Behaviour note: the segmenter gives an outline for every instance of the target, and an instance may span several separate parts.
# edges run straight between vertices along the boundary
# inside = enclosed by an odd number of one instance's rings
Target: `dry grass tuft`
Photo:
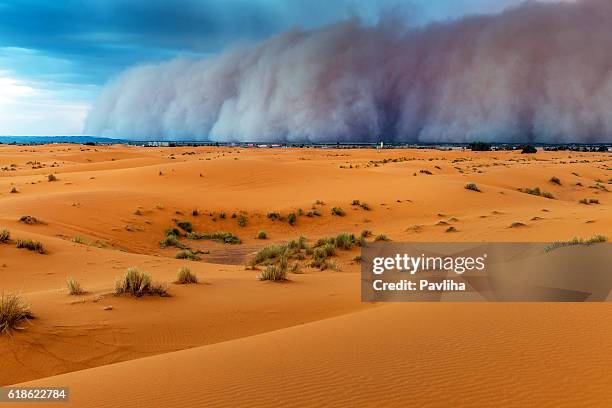
[[[23,328],[18,325],[23,321],[27,321],[28,319],[33,318],[29,306],[21,297],[16,294],[8,294],[2,293],[0,296],[0,334],[7,334],[11,330],[19,330]]]
[[[123,277],[116,280],[115,285],[115,292],[117,295],[126,294],[138,297],[145,295],[158,296],[168,296],[167,288],[164,284],[152,282],[151,275],[145,272],[141,272],[137,267],[129,267]]]
[[[78,281],[75,278],[69,277],[66,281],[67,286],[69,294],[72,295],[81,295],[85,293],[84,289],[82,287]]]
[[[198,281],[197,276],[193,273],[191,272],[190,268],[186,266],[181,266],[177,274],[177,278],[176,283],[181,284],[193,284],[198,283]]]

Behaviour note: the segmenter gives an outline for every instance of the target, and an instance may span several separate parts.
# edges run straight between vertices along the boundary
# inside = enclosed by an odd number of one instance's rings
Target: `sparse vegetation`
[[[551,184],[552,183],[555,184],[560,185],[562,184],[560,179],[558,177],[554,176],[550,179]]]
[[[185,249],[188,247],[186,246],[180,242],[178,234],[173,233],[179,231],[177,230],[173,230],[171,229],[166,231],[166,235],[160,242],[160,246],[161,248],[172,247],[176,247],[181,249]]]
[[[39,219],[35,217],[27,215],[20,217],[19,222],[30,225],[41,224],[43,224],[43,222]]]
[[[80,282],[74,278],[71,277],[67,278],[66,283],[68,290],[69,295],[81,295],[85,293],[85,292],[80,284]]]
[[[52,182],[57,181],[57,177],[53,174],[49,174],[47,178],[49,182]]]
[[[376,236],[374,240],[376,242],[383,242],[390,241],[390,239],[384,234],[380,234]]]
[[[287,220],[290,225],[295,225],[297,218],[297,217],[295,213],[291,213],[287,216]]]
[[[286,281],[287,269],[288,265],[288,261],[286,257],[282,257],[280,260],[278,265],[272,265],[268,266],[262,271],[258,277],[259,280],[264,281],[268,280],[273,281]]]
[[[431,175],[434,174],[430,171],[425,169],[423,169],[419,171],[419,173],[427,175]]]
[[[242,214],[241,213],[238,217],[238,225],[241,227],[245,227],[247,223],[247,218]]]
[[[474,183],[469,183],[465,185],[465,189],[474,191],[479,192],[481,192],[480,188]]]
[[[516,221],[514,222],[510,225],[510,228],[518,228],[527,226],[525,224],[521,222]]]
[[[267,233],[264,231],[259,231],[258,236],[257,234],[257,239],[264,240],[268,238]]]
[[[332,215],[338,216],[342,216],[341,217],[346,215],[345,211],[342,208],[338,207],[333,207],[331,211]]]
[[[193,229],[192,224],[190,221],[182,220],[184,221],[176,221],[176,225],[180,228],[186,232],[192,232]]]
[[[8,229],[4,228],[0,230],[0,243],[8,243],[10,240],[10,232]]]
[[[446,233],[450,233],[457,232],[457,229],[453,226],[449,226],[445,231]]]
[[[198,261],[202,259],[196,254],[189,249],[183,249],[175,254],[175,259],[186,259],[194,261]]]
[[[599,200],[597,199],[591,199],[585,198],[578,201],[580,202],[578,203],[587,205],[594,204],[599,204]]]
[[[270,212],[267,214],[267,218],[273,221],[279,220],[283,219],[282,218],[280,214],[281,213],[275,212]]]
[[[24,321],[33,318],[29,306],[21,297],[16,294],[9,293],[9,294],[2,293],[0,296],[0,334],[6,334],[11,330],[18,330],[23,328],[19,324]]]
[[[40,242],[31,240],[31,239],[24,240],[18,239],[16,242],[16,247],[21,249],[21,248],[40,253],[41,254],[45,254],[46,252],[44,245]]]
[[[13,185],[10,191],[10,193],[18,193],[18,191],[16,187],[14,186]]]
[[[315,210],[308,211],[306,214],[306,216],[311,218],[315,216],[321,216],[321,214],[318,210],[314,209]]]
[[[534,187],[536,188],[528,188],[520,189],[518,190],[524,193],[537,196],[541,196],[550,199],[554,199],[554,195],[548,192],[542,192],[539,187]]]
[[[186,238],[194,240],[210,240],[227,244],[241,244],[242,242],[240,238],[229,232],[221,231],[210,233],[191,232],[186,234]]]
[[[178,271],[176,283],[179,284],[193,284],[198,283],[198,281],[197,276],[193,273],[191,271],[189,267],[185,266],[181,266]]]
[[[115,292],[117,295],[126,294],[138,297],[146,295],[157,296],[168,296],[166,285],[159,283],[153,283],[152,279],[150,274],[141,271],[135,267],[129,267],[123,277],[116,280],[115,285]]]
[[[545,248],[546,253],[547,252],[560,248],[570,246],[588,246],[600,243],[604,243],[608,241],[607,237],[603,235],[596,235],[592,237],[587,239],[575,237],[568,241],[557,241],[552,243]]]

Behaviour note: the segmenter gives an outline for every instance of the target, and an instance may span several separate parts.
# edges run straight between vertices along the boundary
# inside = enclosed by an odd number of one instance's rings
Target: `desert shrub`
[[[18,191],[15,186],[13,186],[10,191],[10,193],[18,193]]]
[[[559,178],[555,176],[553,176],[550,180],[551,183],[555,184],[560,185],[562,184]]]
[[[57,177],[53,174],[49,174],[48,177],[47,176],[49,182],[52,182],[57,181]]]
[[[238,225],[241,227],[245,227],[247,223],[247,221],[246,217],[242,214],[238,216]]]
[[[174,259],[186,259],[196,261],[202,260],[199,256],[188,249],[182,249],[182,250],[176,253],[174,257],[176,258]]]
[[[226,213],[224,212],[220,212],[219,214],[219,218],[222,219],[226,219]]]
[[[153,283],[151,275],[145,272],[141,272],[137,267],[129,267],[123,277],[116,280],[115,285],[115,292],[117,295],[126,294],[138,297],[145,295],[167,296],[167,289],[165,285],[158,283]]]
[[[273,221],[279,220],[283,219],[282,218],[280,214],[281,213],[275,212],[270,212],[267,214],[267,218]]]
[[[291,213],[287,216],[287,220],[289,224],[293,226],[295,223],[297,219],[297,217],[295,213]]]
[[[26,321],[31,318],[33,318],[29,306],[21,297],[16,294],[8,294],[2,293],[0,296],[0,334],[5,334],[14,329],[20,329],[19,325],[22,321]]]
[[[385,242],[391,240],[384,234],[380,234],[376,236],[374,240],[376,242]]]
[[[37,218],[32,216],[26,215],[21,217],[20,216],[19,222],[26,224],[33,225],[38,224],[42,224],[43,222]]]
[[[342,208],[338,207],[333,207],[331,211],[332,215],[338,216],[342,216],[341,217],[346,215],[345,211]]]
[[[193,229],[192,224],[190,221],[182,220],[184,221],[177,221],[176,224],[178,227],[187,232],[192,232]]]
[[[542,192],[542,196],[548,199],[553,199],[555,198],[553,194],[549,192]]]
[[[4,228],[0,230],[0,243],[6,243],[10,241],[10,232],[8,229]]]
[[[600,203],[598,199],[589,199],[589,204],[598,204]]]
[[[432,175],[433,173],[431,171],[424,169],[420,170],[419,172],[422,174],[428,175]]]
[[[370,211],[371,209],[367,203],[363,202],[360,205],[360,206],[363,210]]]
[[[191,232],[186,235],[186,238],[196,240],[210,240],[227,244],[241,244],[242,242],[240,238],[229,232],[221,231],[210,233]]]
[[[259,231],[258,236],[257,234],[257,239],[263,240],[267,239],[267,233],[264,231]]]
[[[480,188],[474,183],[469,183],[465,185],[465,189],[474,191],[479,192],[481,192]]]
[[[578,201],[580,202],[578,203],[587,205],[589,204],[589,200],[585,198],[586,199],[582,199]]]
[[[534,187],[536,188],[525,188],[521,190],[519,191],[521,191],[528,194],[537,196],[541,196],[542,194],[541,189],[540,191],[539,187]]]
[[[136,215],[140,216],[144,214],[144,213],[141,208],[137,208],[134,212],[134,215]]]
[[[450,233],[457,232],[457,229],[455,227],[451,226],[449,226],[445,231],[445,232]]]
[[[325,203],[321,200],[316,200],[315,205],[325,205]]]
[[[516,221],[514,222],[510,225],[510,228],[517,228],[526,226],[525,224],[521,222]]]
[[[179,235],[180,237],[181,233],[177,228],[169,228],[165,230],[164,235],[167,236],[173,235],[178,237]]]
[[[85,293],[85,292],[80,284],[81,283],[74,278],[69,277],[68,279],[67,277],[66,284],[68,289],[68,293],[71,295],[81,295]]]
[[[199,211],[197,209],[193,209],[192,212],[192,216],[199,216]]]
[[[315,216],[321,216],[321,214],[317,209],[309,211],[306,214],[306,216],[311,218]]]
[[[360,206],[361,204],[360,200],[353,200],[351,204],[353,206]]]
[[[282,255],[279,259],[278,265],[272,265],[268,266],[262,271],[258,277],[259,280],[285,281],[288,268],[288,260],[287,256]]]
[[[19,248],[27,249],[28,250],[37,252],[41,254],[45,254],[46,252],[44,245],[40,242],[31,240],[31,239],[24,240],[18,239],[16,242],[16,247]]]
[[[571,246],[580,246],[578,245],[588,246],[601,243],[604,243],[608,241],[607,237],[603,235],[596,235],[592,237],[587,239],[575,237],[568,241],[557,241],[552,243],[545,247],[545,251],[548,252],[552,250],[564,247]]]
[[[80,244],[88,244],[88,241],[87,241],[82,237],[78,235],[71,240],[74,242]]]
[[[352,234],[344,233],[340,233],[335,239],[335,247],[340,248],[338,249],[348,250],[352,248],[356,243],[356,237]]]
[[[160,246],[161,248],[172,247],[176,247],[181,249],[185,249],[187,248],[185,245],[181,243],[177,235],[171,234],[167,234],[160,242]]]
[[[294,250],[300,250],[305,249],[306,245],[306,238],[302,236],[300,236],[297,240],[293,240],[289,241],[286,245],[289,249]]]
[[[191,271],[189,267],[185,266],[181,266],[178,271],[176,283],[181,284],[193,284],[198,282],[197,276],[193,273]]]
[[[353,260],[354,262],[359,263],[363,260],[362,259],[361,255],[358,255],[354,257]]]

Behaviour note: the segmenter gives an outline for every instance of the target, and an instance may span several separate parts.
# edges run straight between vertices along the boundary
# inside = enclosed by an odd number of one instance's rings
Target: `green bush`
[[[257,234],[257,239],[263,240],[267,239],[267,233],[264,231],[259,231],[258,236]]]
[[[294,226],[297,219],[297,217],[295,213],[291,213],[287,216],[287,220],[290,225]]]
[[[246,217],[242,214],[238,216],[238,225],[241,227],[245,227],[247,223],[247,221]]]

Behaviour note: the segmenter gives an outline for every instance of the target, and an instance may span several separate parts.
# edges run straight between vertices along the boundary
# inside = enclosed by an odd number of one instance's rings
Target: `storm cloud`
[[[85,133],[135,139],[181,139],[186,140],[324,142],[374,141],[467,142],[476,140],[512,142],[612,142],[612,4],[606,0],[583,0],[576,2],[528,2],[495,15],[474,16],[412,28],[391,13],[374,25],[368,25],[357,18],[311,30],[293,29],[251,45],[234,46],[213,57],[180,59],[129,68],[106,86],[87,118]]]

